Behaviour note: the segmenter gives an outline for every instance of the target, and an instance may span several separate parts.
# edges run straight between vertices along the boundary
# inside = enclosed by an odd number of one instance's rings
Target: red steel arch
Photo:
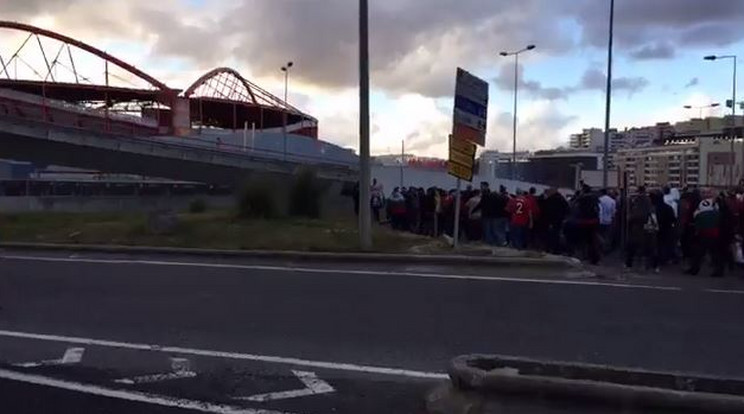
[[[184,96],[188,97],[192,97],[197,91],[202,92],[198,95],[204,98],[223,99],[231,101],[235,101],[253,105],[258,105],[285,110],[289,113],[308,116],[298,109],[290,105],[279,98],[243,77],[237,70],[227,67],[218,67],[207,72],[198,79],[184,92]]]
[[[245,92],[249,95],[251,103],[258,104],[256,98],[251,89],[252,85],[248,80],[243,77],[240,73],[233,69],[228,67],[218,67],[207,72],[197,79],[184,93],[184,97],[191,97],[200,87],[208,85],[212,80],[216,80],[223,75],[227,75],[228,77],[232,77],[240,83],[244,88]],[[245,101],[245,98],[235,86],[239,86],[234,84],[229,85],[229,90],[225,92],[217,89],[212,90],[217,94],[222,95],[226,99]],[[230,96],[236,94],[238,99],[230,98]],[[227,86],[225,83],[217,81],[221,84]]]
[[[154,87],[162,91],[166,91],[170,90],[165,84],[153,77],[133,66],[101,50],[80,41],[59,33],[22,23],[7,21],[0,21],[0,28],[24,31],[29,33],[46,37],[71,45],[88,52],[105,60],[111,63],[147,82]],[[5,72],[9,79],[9,74],[6,68]]]
[[[317,138],[317,120],[310,115],[306,114],[248,80],[233,68],[225,67],[219,67],[209,71],[200,77],[188,88],[183,92],[183,96],[190,99],[191,115],[192,121],[204,125],[234,129],[243,127],[246,123],[260,129],[281,127],[286,120],[287,125],[292,127],[292,132]]]

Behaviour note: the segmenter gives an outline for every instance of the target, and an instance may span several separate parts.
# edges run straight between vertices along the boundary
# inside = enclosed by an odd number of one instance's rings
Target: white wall
[[[456,178],[451,176],[446,171],[403,167],[403,186],[408,187],[413,186],[427,188],[434,186],[447,190],[456,188]],[[472,183],[463,182],[462,185],[463,190],[468,184],[478,189],[480,182],[485,181],[489,183],[491,189],[498,189],[499,185],[504,185],[510,192],[514,192],[518,188],[524,190],[534,187],[540,192],[548,188],[548,186],[543,185],[497,178],[488,177],[483,175],[474,175]],[[386,195],[389,195],[394,187],[400,187],[400,167],[394,166],[372,166],[372,178],[376,178],[384,187]],[[572,191],[569,189],[561,189],[567,191]]]

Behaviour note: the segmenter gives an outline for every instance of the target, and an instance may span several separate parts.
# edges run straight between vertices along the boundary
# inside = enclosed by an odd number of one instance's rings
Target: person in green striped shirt
[[[722,277],[723,275],[725,261],[724,253],[720,247],[720,240],[721,213],[718,201],[709,191],[698,206],[694,214],[694,221],[697,243],[697,247],[694,251],[690,268],[686,273],[696,275],[700,272],[703,261],[706,256],[710,255],[714,270],[711,277]]]

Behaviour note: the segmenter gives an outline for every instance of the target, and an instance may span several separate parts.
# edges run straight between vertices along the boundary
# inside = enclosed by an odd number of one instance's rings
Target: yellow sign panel
[[[471,157],[475,155],[477,146],[471,142],[451,136],[450,137],[450,153],[456,151],[467,155]]]
[[[476,152],[476,145],[466,140],[455,137],[457,136],[450,135],[449,140],[449,152],[448,173],[458,178],[468,181],[472,181],[474,161],[474,157]]]
[[[472,168],[474,164],[474,159],[473,157],[451,149],[450,152],[449,161],[458,163],[464,166]]]
[[[473,169],[462,165],[455,162],[450,161],[448,164],[448,173],[451,175],[466,181],[472,181],[473,173]]]

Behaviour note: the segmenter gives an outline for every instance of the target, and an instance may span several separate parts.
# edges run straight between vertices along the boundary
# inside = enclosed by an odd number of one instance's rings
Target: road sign
[[[453,123],[453,133],[456,138],[462,139],[473,142],[484,147],[487,127],[488,89],[488,83],[464,70],[458,67],[457,74],[455,96]]]
[[[448,162],[448,172],[449,174],[458,178],[469,182],[472,181],[473,172],[472,168],[468,168],[460,164],[453,162]]]
[[[450,152],[456,151],[471,157],[475,156],[477,146],[471,142],[461,139],[450,139]]]
[[[455,98],[453,116],[453,131],[449,141],[449,150],[448,173],[462,180],[472,181],[475,153],[478,145],[484,146],[487,126],[488,88],[488,83],[478,78],[459,67],[457,71]]]
[[[474,166],[474,159],[476,151],[476,145],[463,139],[459,139],[451,135],[449,139],[449,149],[448,172],[449,174],[461,179],[468,181],[472,181],[473,170]]]

